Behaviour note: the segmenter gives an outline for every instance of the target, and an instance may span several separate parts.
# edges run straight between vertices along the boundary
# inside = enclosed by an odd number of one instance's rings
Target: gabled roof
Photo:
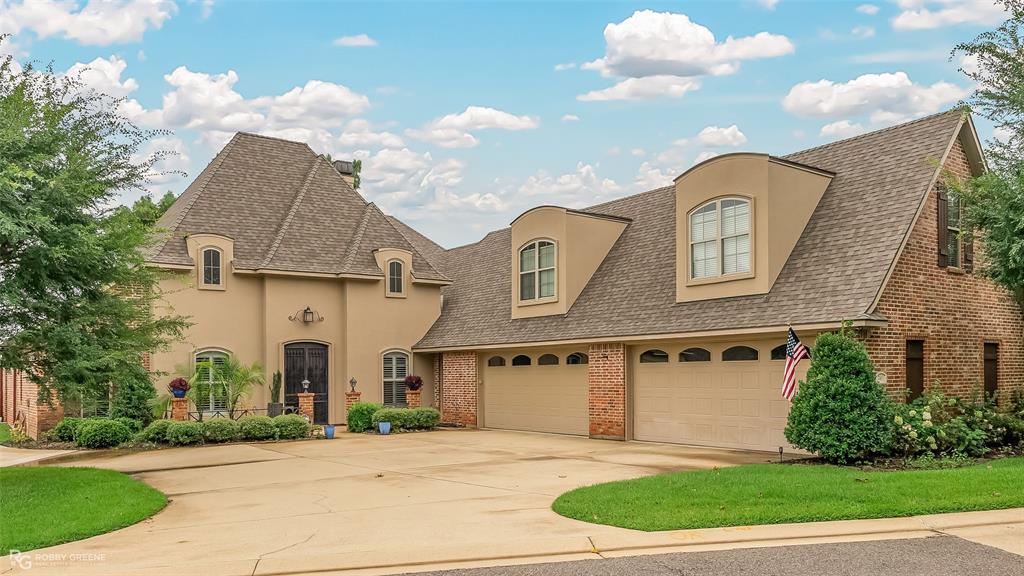
[[[675,302],[675,187],[661,188],[585,209],[632,220],[566,315],[511,319],[510,229],[490,233],[479,242],[445,252],[443,266],[455,282],[446,288],[442,315],[416,347],[420,349],[464,347],[688,333],[830,323],[846,319],[872,318],[874,301],[894,263],[918,211],[964,118],[958,109],[789,155],[782,158],[835,174],[769,294],[680,303]]]
[[[413,253],[412,273],[415,279],[448,281],[374,204],[366,202],[341,176],[325,158],[316,154],[305,144],[247,133],[237,133],[157,223],[165,231],[160,241],[149,251],[147,259],[156,265],[194,265],[186,249],[185,237],[192,234],[213,233],[233,238],[234,244],[234,268],[238,270],[275,271],[339,275],[363,275],[384,277],[373,256],[374,249],[395,247]]]

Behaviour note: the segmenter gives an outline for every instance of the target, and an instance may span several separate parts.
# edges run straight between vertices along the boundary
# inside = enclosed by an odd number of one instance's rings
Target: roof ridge
[[[300,145],[312,151],[313,151],[307,142],[297,141],[299,140],[293,140],[251,132],[245,131],[236,132],[236,136],[241,135],[250,136],[264,139],[293,144]]]
[[[366,228],[372,208],[377,208],[373,202],[366,202],[363,213],[350,242],[349,249],[342,266],[342,272],[349,270],[357,252]]]
[[[610,205],[624,200],[638,197],[644,195],[666,190],[675,187],[672,185],[668,185],[621,197],[580,209],[582,211],[590,211]]]
[[[307,191],[312,180],[318,171],[320,164],[321,156],[315,156],[313,164],[309,170],[301,186],[295,196],[287,214],[283,220],[279,229],[262,263],[262,267],[267,267],[275,256],[280,246],[284,236],[300,205]]]
[[[815,151],[836,145],[848,143],[857,140],[862,139],[898,129],[900,129],[955,112],[963,113],[963,108],[950,108],[950,109],[905,122],[882,128],[854,136],[822,144],[809,148],[793,152],[777,157],[784,159],[788,159],[793,156]]]

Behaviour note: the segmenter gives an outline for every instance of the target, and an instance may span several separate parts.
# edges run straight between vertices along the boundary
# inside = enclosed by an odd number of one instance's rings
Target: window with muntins
[[[388,294],[404,294],[404,286],[403,263],[399,260],[391,260],[388,264]]]
[[[221,285],[221,254],[220,250],[213,248],[208,248],[203,250],[203,284],[217,286]]]
[[[409,357],[405,352],[387,352],[383,357],[383,404],[391,406],[406,406],[406,390],[405,379],[408,374]]]
[[[706,203],[689,215],[690,236],[690,268],[691,278],[696,279],[747,273],[751,270],[751,251],[750,232],[751,210],[749,200],[735,198],[727,198]]]
[[[195,359],[197,372],[195,385],[198,389],[196,393],[196,400],[197,410],[206,414],[222,412],[226,415],[227,405],[227,391],[221,375],[221,369],[227,359],[227,354],[219,351],[204,351],[196,354]]]
[[[522,248],[519,253],[519,296],[521,301],[549,298],[555,297],[556,274],[555,253],[555,245],[552,241],[538,240],[529,243]]]
[[[961,247],[960,200],[954,193],[948,193],[947,218],[948,265],[952,267],[961,267]]]

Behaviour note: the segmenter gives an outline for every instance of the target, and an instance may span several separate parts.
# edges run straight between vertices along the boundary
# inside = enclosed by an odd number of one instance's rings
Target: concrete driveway
[[[595,539],[632,531],[583,523],[558,516],[549,509],[554,497],[573,487],[676,470],[707,468],[765,461],[773,455],[654,444],[612,442],[564,436],[499,431],[453,430],[427,433],[382,436],[343,434],[335,440],[172,449],[113,456],[98,454],[58,464],[103,467],[130,473],[169,495],[170,506],[150,520],[116,532],[38,551],[31,574],[271,574],[360,568],[399,572],[421,565],[457,560],[535,558],[552,554],[564,559],[591,557]]]

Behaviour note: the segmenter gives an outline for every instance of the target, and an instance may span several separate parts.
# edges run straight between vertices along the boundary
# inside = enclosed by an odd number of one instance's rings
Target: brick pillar
[[[302,392],[297,394],[298,398],[298,402],[299,414],[308,418],[311,423],[314,418],[314,404],[313,400],[315,395],[313,392]]]
[[[442,422],[447,423],[473,427],[477,426],[477,355],[475,351],[460,351],[456,352],[444,352],[441,365],[441,375],[442,383],[441,402]]]
[[[626,389],[625,346],[619,342],[614,344],[595,344],[590,346],[588,371],[589,403],[589,433],[592,438],[626,440]]]
[[[416,408],[421,406],[421,390],[406,390],[406,403],[409,408]]]
[[[347,391],[345,394],[345,409],[347,414],[352,405],[360,401],[361,396],[361,392],[357,391]]]
[[[171,413],[171,420],[184,421],[188,419],[188,410],[189,402],[188,398],[172,398]]]
[[[432,405],[437,407],[441,405],[440,399],[441,397],[442,382],[441,369],[441,354],[435,354],[433,360],[433,374],[434,378],[433,395],[433,400]]]

